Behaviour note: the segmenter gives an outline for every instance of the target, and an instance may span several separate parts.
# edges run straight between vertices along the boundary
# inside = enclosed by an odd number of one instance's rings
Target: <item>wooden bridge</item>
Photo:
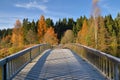
[[[53,48],[49,45],[45,44],[41,44],[24,50],[17,53],[6,58],[1,60],[0,63],[0,71],[1,75],[0,76],[0,80],[120,80],[120,59],[117,58],[99,51],[88,47],[77,44],[70,44],[63,46],[66,48],[59,48],[61,47]]]

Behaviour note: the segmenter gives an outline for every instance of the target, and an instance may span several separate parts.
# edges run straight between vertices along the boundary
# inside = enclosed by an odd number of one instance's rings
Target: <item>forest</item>
[[[16,20],[15,25],[14,23],[14,28],[10,29],[4,29],[0,30],[0,58],[2,58],[12,54],[19,51],[23,49],[31,46],[37,44],[44,43],[48,43],[52,45],[64,44],[69,43],[77,43],[88,46],[94,48],[98,49],[105,52],[110,53],[109,51],[112,47],[113,50],[117,48],[120,48],[120,14],[119,12],[115,18],[114,18],[110,15],[94,17],[92,15],[89,19],[85,16],[81,16],[75,20],[72,18],[67,18],[59,19],[58,21],[54,22],[53,21],[51,18],[45,18],[44,15],[41,15],[38,21],[30,21],[26,18],[21,22],[20,20]]]

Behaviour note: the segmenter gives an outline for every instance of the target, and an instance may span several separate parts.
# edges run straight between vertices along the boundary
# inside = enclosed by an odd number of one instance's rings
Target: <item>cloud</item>
[[[117,8],[114,8],[112,7],[108,4],[103,4],[102,7],[105,12],[107,12],[107,14],[114,14],[117,10]]]
[[[0,29],[2,29],[13,28],[16,20],[19,19],[22,23],[22,20],[24,17],[11,16],[0,16]]]
[[[104,0],[99,0],[99,4],[101,8],[108,9],[110,9],[110,5],[109,7],[107,0],[106,1]]]
[[[120,10],[118,7],[115,7],[118,5],[114,6],[115,4],[114,3],[116,2],[112,3],[108,1],[110,0],[100,0],[100,4],[101,8],[105,10],[110,13],[115,13],[115,12]]]
[[[47,12],[47,6],[40,4],[42,5],[38,4],[35,0],[34,2],[25,3],[19,4],[15,4],[16,7],[19,7],[29,9],[34,8],[44,11],[42,12]],[[47,2],[49,0],[44,0],[42,1]]]

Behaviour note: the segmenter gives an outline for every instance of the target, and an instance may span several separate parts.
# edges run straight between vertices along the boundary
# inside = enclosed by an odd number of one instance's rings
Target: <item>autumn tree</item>
[[[38,43],[38,37],[36,33],[37,32],[32,31],[34,30],[29,30],[26,36],[26,38],[30,45],[31,44]]]
[[[118,13],[116,18],[115,19],[116,32],[117,36],[117,42],[120,47],[120,13]]]
[[[86,19],[85,19],[83,23],[82,29],[78,32],[78,35],[76,41],[78,43],[80,43],[84,45],[88,45],[88,27]]]
[[[28,42],[26,38],[27,37],[27,33],[29,32],[29,30],[35,31],[33,32],[37,33],[37,26],[35,21],[33,19],[32,22],[28,21],[27,17],[26,19],[23,19],[23,25],[22,23],[23,31],[24,43],[24,44],[28,44]]]
[[[17,19],[14,27],[14,28],[12,32],[12,36],[11,41],[14,47],[15,46],[22,47],[23,45],[23,41],[24,43],[23,38],[23,31],[21,22],[18,20]]]
[[[9,29],[4,29],[0,30],[0,47],[9,47],[10,46],[10,42],[12,33],[12,29],[11,29],[7,28]]]
[[[94,38],[95,35],[94,30],[95,32],[94,25],[94,19],[92,15],[88,20],[88,34],[87,32],[88,36],[87,34],[88,42],[88,46],[95,48],[95,36]]]
[[[51,27],[49,28],[48,29],[44,36],[44,42],[47,43],[52,44],[50,45],[57,44],[58,44],[57,34],[55,34],[54,30],[55,29]]]
[[[42,43],[43,41],[44,34],[46,33],[47,29],[45,19],[43,15],[42,15],[39,20],[38,23],[38,32],[39,42]]]
[[[115,47],[117,47],[118,46],[117,41],[117,37],[115,31],[116,30],[113,30],[111,38],[112,42],[111,42],[110,46]]]
[[[105,22],[105,26],[108,32],[109,38],[108,36],[109,40],[107,41],[109,45],[109,46],[118,45],[116,44],[117,42],[117,29],[116,31],[117,27],[115,27],[115,24],[113,19],[111,15],[107,15],[109,16],[106,16],[104,22]],[[119,29],[118,28],[118,30],[119,30]]]
[[[10,43],[11,37],[11,35],[8,35],[4,37],[1,39],[1,46],[4,47],[9,47],[11,42]]]
[[[67,30],[64,34],[64,35],[61,40],[62,45],[63,44],[68,43],[73,43],[74,41],[74,34],[72,30]]]
[[[102,50],[102,51],[106,49],[108,44],[107,45],[107,41],[109,40],[109,37],[107,29],[105,27],[104,18],[101,16],[99,16],[98,21],[98,49]]]

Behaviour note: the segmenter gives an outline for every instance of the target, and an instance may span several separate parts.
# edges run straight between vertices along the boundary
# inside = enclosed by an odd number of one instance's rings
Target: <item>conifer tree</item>
[[[13,46],[17,47],[15,46],[22,47],[23,45],[23,41],[24,43],[23,38],[23,31],[22,26],[20,20],[16,20],[16,22],[14,28],[12,32],[12,36],[11,41],[13,45]]]
[[[42,15],[39,20],[38,23],[38,32],[39,42],[42,43],[43,41],[43,37],[47,30],[45,19],[43,15]]]
[[[55,29],[51,27],[49,28],[48,29],[44,36],[44,42],[47,43],[52,44],[50,45],[57,44],[58,44],[57,34],[55,34],[54,30]]]
[[[88,27],[86,19],[85,19],[83,23],[82,29],[78,32],[77,41],[79,43],[83,44],[84,45],[88,45]]]

